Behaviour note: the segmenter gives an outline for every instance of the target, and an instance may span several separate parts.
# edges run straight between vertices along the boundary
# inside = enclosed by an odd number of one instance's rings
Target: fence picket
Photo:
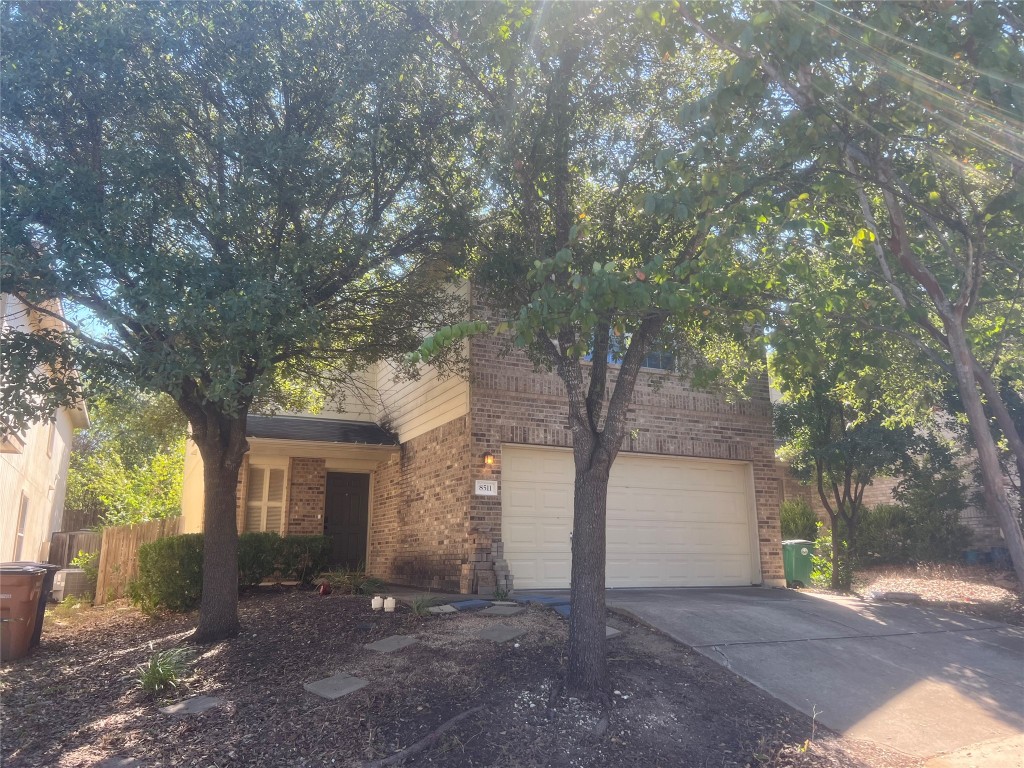
[[[104,528],[100,550],[99,567],[94,604],[99,605],[125,596],[128,583],[138,574],[138,550],[141,545],[168,536],[177,535],[180,525],[180,518],[167,518],[134,525]]]

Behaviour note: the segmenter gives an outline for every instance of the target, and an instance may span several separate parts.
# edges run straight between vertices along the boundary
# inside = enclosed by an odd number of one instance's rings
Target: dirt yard
[[[889,592],[911,593],[918,596],[922,604],[949,609],[1018,626],[1024,626],[1024,601],[1012,572],[981,565],[945,564],[921,564],[916,566],[880,567],[865,569],[855,575],[853,589],[855,593],[868,599]]]
[[[2,711],[2,763],[10,768],[97,766],[105,757],[135,758],[139,767],[363,766],[407,748],[459,713],[484,705],[407,763],[414,766],[597,766],[875,768],[916,766],[912,759],[834,736],[711,661],[645,627],[612,616],[608,622],[624,633],[608,642],[614,690],[608,711],[551,692],[562,672],[566,623],[549,609],[535,606],[509,619],[469,613],[418,618],[403,606],[395,615],[372,614],[367,597],[320,596],[308,591],[273,591],[247,596],[241,603],[243,634],[229,642],[197,648],[191,676],[166,699],[150,700],[138,688],[132,673],[153,651],[184,644],[195,617],[148,618],[133,609],[115,605],[48,620],[41,646],[32,657],[0,667]],[[303,691],[302,684],[342,671],[367,678],[369,686],[333,702]],[[200,715],[179,717],[160,714],[158,706],[199,694],[217,695],[227,704]],[[499,621],[528,630],[519,640],[500,645],[475,639],[475,632]],[[389,654],[377,654],[362,645],[393,634],[417,635],[419,643]]]

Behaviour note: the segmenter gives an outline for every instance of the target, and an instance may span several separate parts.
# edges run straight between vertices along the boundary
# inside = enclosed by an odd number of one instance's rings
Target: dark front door
[[[368,526],[369,491],[369,474],[328,473],[327,478],[324,525],[325,534],[332,542],[332,566],[351,569],[365,567]]]

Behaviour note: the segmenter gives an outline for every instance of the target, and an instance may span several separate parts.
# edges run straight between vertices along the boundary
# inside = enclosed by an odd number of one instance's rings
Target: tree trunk
[[[1006,439],[1017,469],[1018,493],[1021,498],[1021,511],[1024,512],[1024,440],[1019,433],[1011,415],[1005,404],[996,381],[978,364],[975,368],[975,376],[982,388],[991,409],[996,418],[998,424]]]
[[[818,494],[824,508],[829,517],[831,541],[831,571],[830,586],[836,590],[841,590],[840,579],[840,550],[841,540],[839,536],[839,512],[834,510],[825,492],[824,485],[823,466],[820,460],[816,462],[815,475]]]
[[[588,462],[590,466],[580,467],[581,456],[577,455],[572,543],[571,608],[570,615],[567,686],[572,692],[591,698],[606,698],[609,685],[605,638],[606,615],[605,597],[606,515],[610,462]]]
[[[201,643],[217,642],[236,635],[239,631],[238,610],[238,546],[236,490],[239,472],[247,445],[245,438],[245,416],[239,420],[209,419],[203,436],[196,439],[204,464],[204,528],[203,583],[198,625],[191,639]],[[219,422],[215,427],[209,421]]]
[[[1014,513],[1005,488],[997,450],[976,384],[970,351],[965,334],[957,322],[954,320],[944,323],[953,360],[957,382],[970,430],[975,442],[982,479],[986,505],[995,517],[1003,532],[1018,582],[1024,586],[1024,539],[1019,521]]]
[[[851,521],[846,523],[846,542],[843,573],[841,579],[844,591],[849,591],[852,585],[852,578],[854,570],[854,561],[857,549],[856,545],[858,520],[857,520],[855,511]]]
[[[831,562],[832,566],[831,583],[832,590],[843,591],[842,566],[842,559],[841,555],[842,539],[838,529],[838,519],[832,519],[832,545]]]

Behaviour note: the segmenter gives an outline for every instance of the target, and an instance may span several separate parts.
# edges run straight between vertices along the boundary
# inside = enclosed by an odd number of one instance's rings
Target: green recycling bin
[[[814,543],[806,540],[788,540],[782,542],[785,578],[788,586],[795,586],[806,587],[811,585],[811,575],[813,568],[812,558],[814,553]]]

